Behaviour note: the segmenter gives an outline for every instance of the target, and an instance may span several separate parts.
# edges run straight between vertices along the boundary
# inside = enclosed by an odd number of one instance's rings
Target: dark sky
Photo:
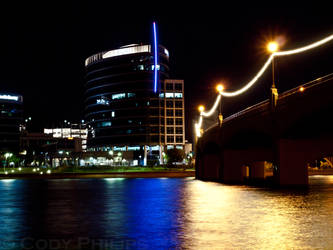
[[[145,1],[136,6],[127,2],[122,5],[114,5],[114,1],[93,1],[89,4],[69,0],[64,3],[59,1],[38,3],[15,3],[2,8],[1,29],[1,38],[2,42],[0,91],[16,92],[24,96],[25,116],[32,116],[36,128],[55,125],[58,120],[80,120],[83,116],[84,59],[95,53],[131,43],[147,43],[151,41],[153,19],[157,22],[160,43],[167,47],[170,53],[172,77],[185,80],[187,131],[187,138],[191,140],[191,129],[198,104],[211,105],[216,95],[214,87],[217,82],[224,81],[226,89],[236,89],[244,84],[254,76],[268,57],[264,45],[269,39],[278,36],[282,37],[285,43],[281,50],[296,48],[315,41],[333,33],[333,19],[329,6],[300,8],[289,8],[282,6],[276,9],[271,7],[262,8],[205,6],[194,6],[178,9],[176,5],[170,6],[160,6],[154,10]],[[332,72],[333,52],[333,42],[331,44],[305,54],[277,59],[276,67],[277,86],[280,92]],[[241,97],[225,100],[223,108],[225,116],[267,98],[272,74],[268,71],[256,86]]]

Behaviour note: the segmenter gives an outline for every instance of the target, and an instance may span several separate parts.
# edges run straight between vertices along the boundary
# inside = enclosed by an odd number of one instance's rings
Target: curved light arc
[[[213,106],[210,110],[209,112],[202,112],[200,113],[200,117],[198,123],[195,123],[195,128],[197,137],[201,137],[201,128],[203,120],[203,116],[208,117],[212,115],[216,109],[218,105],[218,104],[221,100],[221,96],[230,97],[236,96],[242,94],[255,84],[257,80],[261,77],[268,67],[274,58],[274,57],[285,56],[304,52],[311,49],[318,47],[333,40],[333,34],[323,39],[309,45],[292,50],[282,51],[272,53],[268,59],[260,70],[254,77],[251,81],[247,83],[244,87],[236,91],[230,92],[220,92]]]

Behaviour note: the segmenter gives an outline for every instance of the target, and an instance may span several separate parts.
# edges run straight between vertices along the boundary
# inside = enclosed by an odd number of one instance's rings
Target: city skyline
[[[95,52],[108,50],[127,44],[152,42],[152,22],[156,20],[160,43],[170,51],[171,77],[185,80],[185,103],[187,126],[187,138],[191,139],[193,122],[197,113],[196,107],[200,104],[213,105],[207,101],[216,96],[215,85],[223,80],[227,89],[236,89],[246,83],[257,71],[268,56],[263,47],[264,43],[269,39],[279,36],[285,39],[285,44],[281,49],[289,49],[315,41],[330,34],[333,28],[328,15],[324,11],[318,12],[308,9],[275,10],[261,9],[244,11],[232,9],[220,15],[213,15],[207,18],[200,18],[196,13],[184,15],[177,13],[171,18],[166,14],[154,15],[150,13],[121,15],[106,15],[107,11],[98,8],[103,6],[93,6],[91,12],[88,5],[66,6],[59,4],[53,7],[40,6],[37,10],[28,5],[32,18],[27,14],[23,15],[12,13],[16,17],[15,21],[5,24],[6,53],[2,62],[2,90],[17,93],[23,95],[26,115],[38,120],[38,125],[46,126],[61,120],[82,120],[84,80],[84,60]],[[323,49],[293,58],[279,59],[277,63],[277,89],[282,91],[300,83],[296,81],[307,82],[330,72],[327,54],[333,51],[333,45],[327,45]],[[267,97],[271,76],[268,72],[262,80],[250,93],[235,99],[226,99],[223,105],[224,115],[228,115]],[[99,9],[99,13],[93,12],[94,8]]]

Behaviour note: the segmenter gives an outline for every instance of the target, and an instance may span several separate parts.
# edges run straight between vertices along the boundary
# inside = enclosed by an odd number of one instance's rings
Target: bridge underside
[[[314,139],[313,138],[300,140],[292,139],[281,139],[277,141],[273,147],[269,148],[235,149],[220,149],[213,151],[197,151],[196,174],[196,178],[204,180],[221,181],[227,183],[248,183],[249,180],[258,181],[268,180],[272,183],[282,186],[300,186],[308,184],[308,163],[332,154],[333,144],[333,138]],[[267,175],[267,166],[272,167]]]

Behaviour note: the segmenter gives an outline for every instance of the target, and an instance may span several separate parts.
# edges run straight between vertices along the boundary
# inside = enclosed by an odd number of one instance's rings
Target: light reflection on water
[[[110,179],[30,180],[0,180],[0,249],[21,249],[24,239],[28,238],[30,242],[24,241],[24,247],[37,249],[38,240],[43,239],[47,244],[49,239],[64,239],[70,242],[70,249],[90,249],[94,243],[95,249],[125,248],[132,249],[172,249],[176,248],[197,249],[333,249],[333,176],[311,176],[309,188],[304,190],[276,190],[243,186],[231,186],[218,183],[198,181],[191,178],[148,178],[128,179],[120,178]],[[90,243],[83,246],[78,244],[81,238]],[[55,245],[64,250],[66,245]],[[92,240],[99,240],[98,244]]]

